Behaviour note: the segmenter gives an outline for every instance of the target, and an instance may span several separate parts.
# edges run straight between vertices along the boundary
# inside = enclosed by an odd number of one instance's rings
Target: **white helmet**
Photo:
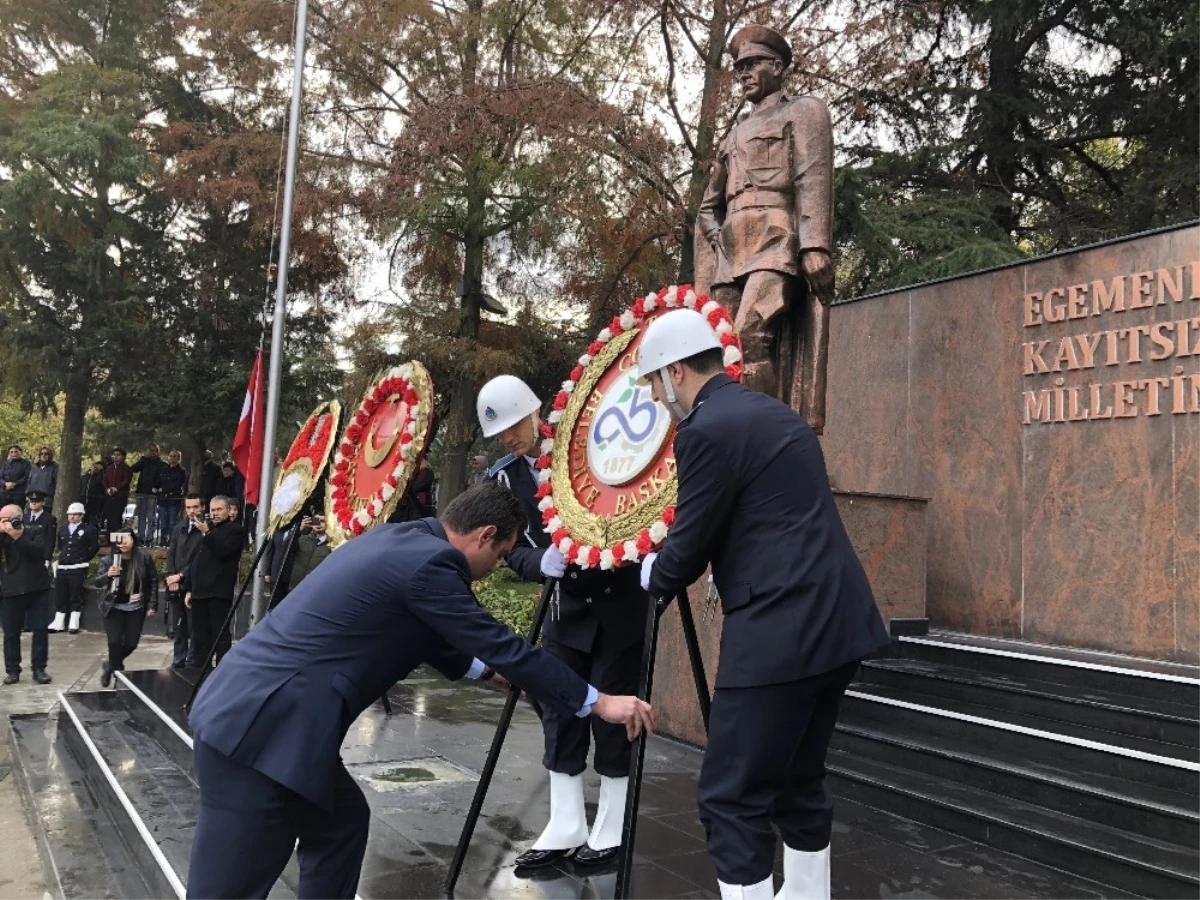
[[[541,402],[531,389],[519,378],[509,375],[501,375],[488,382],[480,391],[477,398],[477,416],[485,438],[493,437],[540,410]]]
[[[68,514],[86,514],[86,509],[83,503],[73,502],[68,506]]]
[[[638,375],[642,378],[671,364],[709,350],[721,348],[720,340],[704,316],[695,310],[684,308],[664,313],[649,325],[638,350]]]

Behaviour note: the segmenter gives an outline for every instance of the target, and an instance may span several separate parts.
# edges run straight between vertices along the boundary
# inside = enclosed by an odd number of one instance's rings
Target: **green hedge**
[[[482,605],[500,621],[522,636],[527,636],[531,625],[533,613],[540,595],[541,586],[524,581],[509,569],[502,567],[474,585],[475,592]]]

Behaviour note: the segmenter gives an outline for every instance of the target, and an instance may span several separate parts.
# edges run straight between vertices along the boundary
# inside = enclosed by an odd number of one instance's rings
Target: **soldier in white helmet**
[[[57,632],[67,630],[71,633],[79,632],[83,601],[83,592],[91,560],[97,555],[99,547],[99,536],[96,527],[84,523],[85,509],[83,503],[75,502],[68,507],[68,522],[58,529],[57,538],[59,557],[56,570],[55,589],[56,615],[48,631]]]
[[[861,659],[889,643],[862,567],[850,543],[834,503],[820,445],[805,420],[785,404],[737,383],[725,373],[718,339],[702,315],[687,309],[668,312],[650,325],[639,348],[638,371],[679,422],[674,442],[679,488],[675,520],[663,548],[642,561],[642,583],[654,597],[672,598],[699,579],[710,564],[724,615],[716,689],[711,708],[708,741],[698,785],[698,806],[723,900],[771,900],[777,828],[785,843],[783,898],[809,900],[830,897],[829,851],[833,804],[824,783],[824,762],[841,698]]]
[[[640,586],[637,567],[603,571],[569,565],[542,527],[533,466],[540,452],[540,400],[519,378],[504,374],[485,384],[477,398],[477,415],[485,437],[497,437],[510,453],[493,466],[488,476],[508,486],[520,500],[529,523],[506,561],[525,580],[561,579],[544,628],[543,646],[604,693],[633,694],[637,691],[647,610],[647,596]],[[577,865],[597,865],[615,858],[620,848],[631,748],[623,729],[544,709],[543,721],[545,740],[544,765],[550,774],[551,819],[531,848],[516,859],[518,867],[537,868],[571,856]],[[596,818],[589,833],[584,804],[583,776],[591,737],[595,737],[594,769],[602,778]]]

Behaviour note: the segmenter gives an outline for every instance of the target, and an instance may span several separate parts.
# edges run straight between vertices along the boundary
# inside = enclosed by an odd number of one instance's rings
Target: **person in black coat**
[[[246,544],[246,535],[242,526],[230,519],[230,500],[222,495],[217,495],[209,500],[209,520],[201,519],[195,524],[203,536],[199,546],[186,571],[184,581],[186,588],[184,605],[190,611],[196,644],[196,663],[203,667],[214,653],[218,664],[231,646],[231,633],[225,622],[231,609],[239,568],[240,558]]]
[[[818,439],[804,420],[783,403],[738,384],[725,373],[719,340],[702,315],[686,309],[668,312],[650,325],[639,349],[639,374],[650,382],[654,395],[679,421],[674,446],[680,488],[674,524],[661,551],[642,560],[642,582],[654,597],[672,598],[700,578],[709,563],[724,615],[716,689],[710,714],[708,742],[698,784],[698,807],[723,898],[771,899],[777,828],[785,843],[783,898],[828,898],[832,802],[824,782],[824,761],[842,696],[861,660],[889,643],[868,582],[836,508]]]
[[[601,717],[624,728],[627,740],[654,726],[651,707],[634,697],[605,695],[544,650],[532,646],[493,618],[472,593],[471,582],[486,575],[511,547],[525,522],[513,494],[492,484],[461,493],[437,519],[382,525],[346,543],[303,580],[286,601],[240,640],[201,688],[188,718],[194,739],[194,768],[200,791],[199,810],[187,881],[189,898],[267,897],[295,849],[299,857],[298,897],[353,898],[368,838],[370,812],[362,792],[340,759],[340,746],[358,714],[418,666],[427,663],[449,679],[477,678],[502,689],[516,683],[558,714]]]
[[[105,491],[103,481],[105,466],[104,461],[96,460],[90,470],[85,473],[81,481],[80,499],[85,505],[85,521],[98,529],[104,526]]]
[[[18,445],[13,445],[8,448],[7,457],[0,467],[0,506],[11,503],[22,507],[25,502],[31,466],[28,460],[24,458],[22,448]]]
[[[491,380],[479,393],[476,409],[485,438],[497,437],[511,452],[492,467],[490,477],[508,487],[520,501],[528,523],[506,561],[524,579],[537,582],[548,576],[560,579],[543,635],[543,646],[575,671],[609,693],[636,693],[646,624],[648,596],[640,586],[636,566],[604,571],[569,565],[541,524],[533,465],[539,453],[539,399],[522,380],[506,375]],[[543,763],[549,774],[551,790],[550,821],[530,849],[515,860],[521,868],[537,868],[571,855],[577,865],[596,865],[615,858],[620,849],[631,749],[619,730],[599,721],[588,722],[547,710],[542,719],[545,748]],[[589,834],[584,804],[583,779],[591,739],[595,738],[594,770],[602,777],[596,818]]]
[[[204,537],[197,524],[202,520],[204,500],[198,493],[190,493],[184,499],[184,517],[174,526],[169,543],[165,566],[165,581],[171,626],[169,636],[174,637],[173,669],[189,668],[196,665],[193,619],[191,612],[184,604],[186,593],[185,574]]]
[[[58,530],[57,539],[59,554],[55,580],[56,615],[49,628],[52,633],[67,630],[73,634],[79,631],[84,598],[84,587],[90,562],[97,555],[99,548],[99,536],[96,528],[84,522],[85,508],[82,503],[75,502],[68,507],[68,522]]]
[[[113,551],[103,559],[95,579],[96,586],[107,588],[107,593],[100,604],[108,643],[108,654],[102,668],[101,685],[107,688],[112,684],[114,671],[124,671],[124,662],[138,646],[146,618],[154,616],[158,606],[158,578],[155,564],[150,555],[139,547],[136,534],[125,532],[120,535]]]
[[[154,544],[165,546],[169,541],[175,526],[179,519],[184,497],[188,487],[188,472],[181,464],[181,455],[179,451],[170,451],[167,464],[159,469],[152,489],[157,499],[157,519]]]
[[[21,672],[21,636],[27,621],[32,632],[31,660],[34,682],[47,685],[52,680],[46,671],[48,660],[48,597],[50,581],[46,560],[46,542],[53,543],[54,533],[38,525],[26,526],[21,508],[15,504],[8,504],[0,508],[0,615],[4,636],[5,685],[17,683]]]
[[[215,461],[211,450],[206,450],[204,454],[204,461],[201,468],[200,483],[200,493],[206,502],[217,493],[216,487],[218,479],[222,476],[221,466]]]

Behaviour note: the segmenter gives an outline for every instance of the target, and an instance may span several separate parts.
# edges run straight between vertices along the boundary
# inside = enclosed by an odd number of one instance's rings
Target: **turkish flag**
[[[265,424],[264,381],[262,368],[263,354],[261,348],[256,357],[248,385],[232,448],[232,459],[241,471],[245,481],[245,500],[247,504],[258,505],[262,468]]]

